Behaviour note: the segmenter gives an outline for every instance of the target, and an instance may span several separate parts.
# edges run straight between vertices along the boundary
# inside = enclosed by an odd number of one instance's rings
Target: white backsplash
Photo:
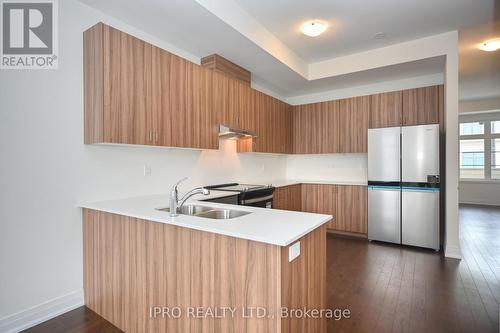
[[[367,181],[367,154],[315,154],[313,155],[291,155],[287,156],[286,178],[296,180],[325,181],[341,181],[358,182],[363,183]]]

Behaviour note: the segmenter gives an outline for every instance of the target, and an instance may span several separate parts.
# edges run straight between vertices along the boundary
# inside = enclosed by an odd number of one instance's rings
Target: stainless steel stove
[[[259,207],[272,208],[273,199],[273,195],[275,188],[271,185],[242,184],[236,183],[224,184],[206,186],[204,187],[211,190],[232,192],[235,194],[219,198],[209,199],[205,201],[235,204],[239,205]]]

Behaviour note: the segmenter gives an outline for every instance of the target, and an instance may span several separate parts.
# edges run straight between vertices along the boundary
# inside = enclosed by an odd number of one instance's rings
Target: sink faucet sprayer
[[[178,216],[177,211],[181,208],[188,198],[194,195],[198,194],[209,195],[210,191],[204,187],[200,187],[193,189],[185,194],[180,200],[178,197],[178,190],[177,188],[180,183],[188,179],[189,178],[185,177],[175,183],[171,190],[170,195],[170,216],[174,217]]]

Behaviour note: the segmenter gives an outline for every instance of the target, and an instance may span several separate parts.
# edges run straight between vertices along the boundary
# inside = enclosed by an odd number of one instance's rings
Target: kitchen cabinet
[[[245,129],[249,129],[253,131],[257,134],[257,138],[238,141],[238,152],[288,153],[292,152],[292,133],[291,131],[292,117],[291,107],[287,104],[261,92],[252,89],[248,92],[244,91],[244,95],[240,95],[240,99],[249,98],[250,102],[246,108],[241,108],[239,126]]]
[[[335,224],[333,229],[340,231],[363,234],[367,234],[368,211],[367,204],[368,198],[367,186],[347,185],[337,185],[337,199]]]
[[[370,96],[370,117],[369,128],[374,128],[397,127],[402,125],[402,114],[403,110],[402,105],[403,99],[402,95],[403,95],[402,91],[394,91],[385,93],[375,94]]]
[[[255,306],[273,313],[279,313],[280,309],[324,309],[326,288],[326,234],[324,225],[308,232],[296,240],[300,242],[300,257],[289,261],[289,246],[283,246],[185,227],[91,209],[83,209],[82,217],[83,249],[83,284],[86,306],[125,332],[210,332],[214,333],[241,332],[283,333],[288,332],[326,332],[326,318],[322,316],[317,318],[297,316],[256,316]],[[246,317],[240,313],[216,317],[208,315],[202,320],[193,316],[159,316],[152,320],[149,307],[159,305],[171,308],[193,306],[206,309],[221,309],[228,306],[245,311]]]
[[[370,96],[362,96],[339,100],[339,133],[340,153],[367,153],[367,134],[369,122],[370,102]]]
[[[152,96],[151,123],[149,127],[153,129],[156,139],[154,144],[163,146],[176,147],[185,147],[207,149],[218,149],[216,119],[213,113],[212,80],[212,73],[201,67],[182,58],[153,46],[152,57],[152,66],[153,70],[152,81]]]
[[[326,102],[316,103],[294,106],[293,111],[292,131],[293,133],[293,153],[302,154],[337,153],[340,152],[339,132],[340,123],[339,122],[339,105],[338,101],[330,101]]]
[[[274,195],[274,208],[279,209],[299,211],[322,214],[330,214],[334,218],[326,225],[327,229],[337,231],[366,235],[368,222],[367,203],[368,198],[367,186],[355,185],[313,184],[302,183],[302,184],[291,185],[277,188]]]
[[[154,138],[147,124],[148,112],[151,108],[151,77],[152,73],[151,62],[151,45],[103,24],[99,23],[84,33],[84,83],[85,97],[84,101],[85,135],[85,143],[108,142],[126,144],[150,144]]]
[[[84,97],[85,143],[114,143],[214,149],[218,147],[216,118],[213,114],[212,95],[212,72],[186,60],[106,25],[99,23],[84,32]]]
[[[285,186],[281,187],[277,187],[274,193],[273,204],[273,208],[278,209],[296,211],[302,211],[302,184],[296,184],[294,185]]]
[[[329,214],[333,216],[332,220],[328,222],[327,227],[329,229],[336,229],[337,221],[337,186],[329,184],[302,184],[301,194],[302,200],[302,211],[306,212],[324,214]]]
[[[302,154],[343,153],[360,153],[367,152],[367,131],[369,123],[369,118],[370,96],[364,96],[332,101],[293,106],[293,153]]]
[[[440,100],[439,95],[440,86],[430,86],[428,87],[404,90],[403,93],[403,126],[421,125],[428,124],[435,124],[439,123]]]

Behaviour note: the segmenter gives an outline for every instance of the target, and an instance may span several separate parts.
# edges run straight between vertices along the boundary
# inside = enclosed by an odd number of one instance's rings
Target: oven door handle
[[[270,195],[263,197],[254,198],[245,200],[242,200],[241,203],[243,205],[250,204],[258,202],[260,202],[272,199],[273,197],[272,193],[271,195]]]

